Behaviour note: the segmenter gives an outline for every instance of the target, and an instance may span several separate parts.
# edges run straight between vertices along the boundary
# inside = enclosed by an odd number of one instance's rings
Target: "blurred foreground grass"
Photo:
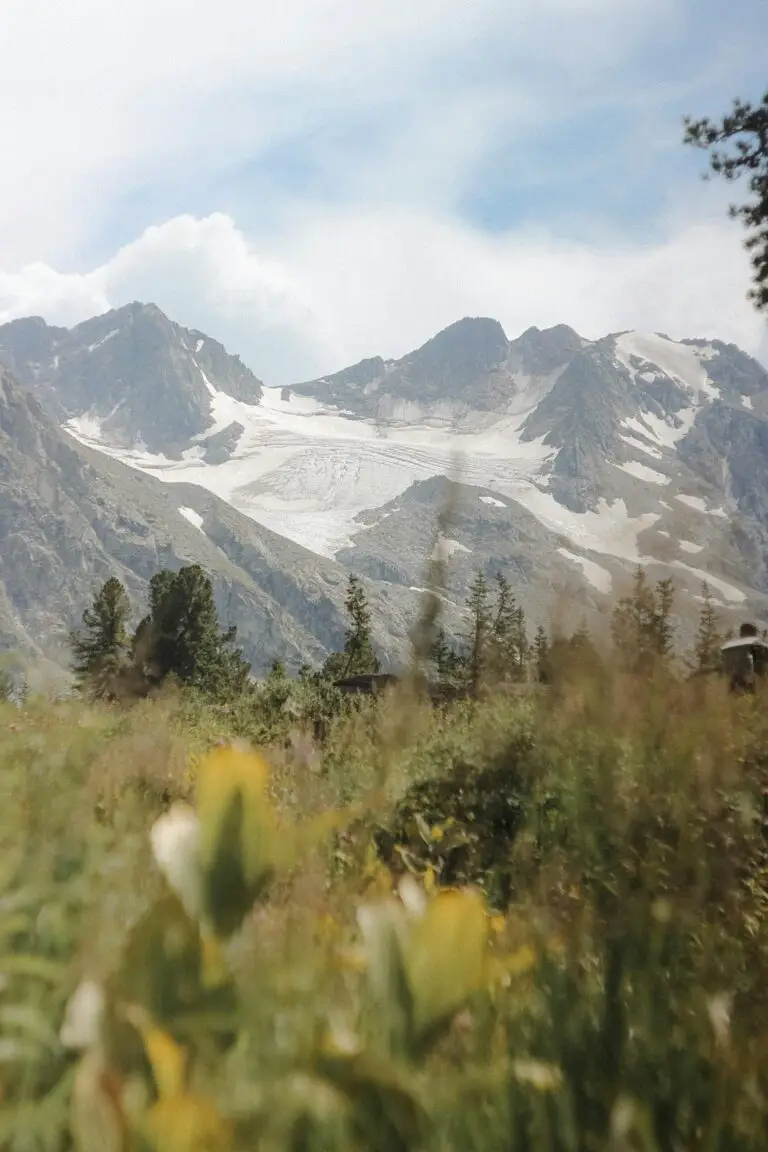
[[[115,1149],[433,1150],[743,1152],[768,1148],[768,878],[762,804],[768,777],[768,719],[761,699],[733,699],[716,680],[679,681],[666,671],[640,682],[605,670],[540,692],[517,692],[435,711],[404,691],[340,719],[320,752],[301,734],[259,752],[248,749],[248,718],[174,694],[125,709],[35,700],[0,710],[0,1145],[12,1150]]]

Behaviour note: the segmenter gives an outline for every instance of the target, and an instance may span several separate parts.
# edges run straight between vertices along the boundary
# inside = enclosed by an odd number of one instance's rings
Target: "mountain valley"
[[[570,627],[584,615],[603,621],[639,562],[655,577],[673,575],[685,618],[707,579],[724,615],[764,615],[768,606],[768,371],[731,344],[627,332],[588,342],[564,325],[509,340],[498,322],[486,319],[462,319],[401,360],[370,359],[332,375],[286,388],[269,388],[214,340],[170,322],[154,305],[133,304],[66,330],[32,317],[0,326],[0,363],[5,364],[0,483],[4,485],[0,580],[0,641],[60,658],[60,643],[49,638],[75,623],[96,581],[115,569],[139,597],[155,563],[174,564],[193,556],[211,570],[224,617],[237,625],[247,654],[260,669],[276,656],[317,661],[343,637],[343,590],[348,570],[368,580],[381,649],[390,665],[403,659],[430,556],[437,543],[448,567],[444,595],[449,627],[461,628],[463,600],[475,570],[504,571],[533,624],[563,612]],[[438,519],[447,510],[448,520],[438,541]]]

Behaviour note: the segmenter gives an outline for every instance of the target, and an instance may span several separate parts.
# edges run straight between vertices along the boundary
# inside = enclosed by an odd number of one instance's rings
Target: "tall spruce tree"
[[[705,580],[702,584],[702,606],[700,611],[692,662],[694,670],[701,672],[712,672],[718,670],[720,663],[720,650],[723,639],[721,626],[710,587]]]
[[[548,637],[543,625],[539,624],[537,627],[532,648],[532,659],[534,674],[537,680],[542,681],[546,679],[548,671],[548,661],[550,646]]]
[[[448,640],[445,630],[441,625],[437,631],[431,650],[430,657],[435,667],[439,686],[447,688],[460,688],[466,679],[466,668],[467,662],[466,655],[458,651]]]
[[[349,622],[346,634],[343,652],[333,654],[327,658],[323,670],[325,675],[334,680],[356,675],[373,674],[380,672],[380,662],[373,647],[371,623],[371,612],[363,585],[353,573],[349,575],[345,603],[345,607]]]
[[[79,686],[88,689],[95,697],[107,697],[114,694],[114,678],[127,666],[130,650],[130,642],[126,626],[130,613],[130,603],[124,585],[115,577],[110,577],[95,596],[90,607],[83,612],[81,630],[71,632],[72,668]]]
[[[234,648],[237,630],[234,626],[224,630],[220,628],[211,582],[201,565],[191,565],[174,572],[163,570],[150,580],[149,613],[139,626],[134,641],[135,657],[143,663],[150,680],[161,681],[172,674],[180,681],[218,697],[229,697],[243,690],[248,678],[249,666],[238,649]]]
[[[519,680],[524,676],[529,652],[529,643],[527,638],[524,609],[517,603],[508,580],[501,572],[496,575],[496,586],[497,592],[491,631],[491,655],[490,659],[494,672],[503,678]]]
[[[750,251],[753,270],[753,287],[749,294],[758,309],[768,312],[768,91],[757,105],[738,99],[734,101],[731,111],[719,123],[706,119],[685,118],[685,143],[709,151],[710,172],[732,183],[744,178],[750,198],[743,205],[731,205],[730,216],[741,221],[748,233],[744,246]]]
[[[467,672],[470,691],[474,695],[478,694],[486,674],[493,623],[493,615],[489,602],[489,590],[483,571],[479,569],[472,584],[466,603],[470,616],[468,643]]]
[[[647,672],[655,662],[669,658],[673,649],[675,634],[672,612],[675,591],[672,579],[659,580],[653,588],[649,583],[644,569],[639,565],[635,572],[631,594],[620,599],[614,610],[611,623],[614,645],[628,670],[636,672]]]
[[[673,651],[675,635],[675,626],[672,616],[675,594],[675,587],[672,578],[668,578],[657,581],[654,592],[654,602],[653,625],[651,636],[651,641],[656,655],[665,659],[671,657]]]
[[[516,674],[518,679],[524,675],[526,666],[528,662],[530,653],[530,642],[528,638],[524,611],[522,605],[518,604],[515,609],[513,634],[516,659]]]
[[[492,642],[492,661],[495,672],[502,676],[510,676],[517,663],[517,653],[515,645],[516,607],[515,598],[508,580],[499,572],[496,576],[496,599],[491,630]]]

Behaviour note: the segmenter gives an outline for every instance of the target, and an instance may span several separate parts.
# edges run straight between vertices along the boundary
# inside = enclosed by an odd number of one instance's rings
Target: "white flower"
[[[731,1014],[733,995],[728,993],[719,993],[709,999],[707,1005],[708,1014],[717,1042],[723,1046],[728,1043],[730,1032]]]
[[[75,1050],[84,1050],[92,1046],[98,1040],[105,1007],[105,999],[103,989],[94,980],[86,979],[81,982],[68,1002],[63,1023],[58,1036],[63,1047]]]
[[[513,1071],[518,1080],[531,1086],[540,1092],[554,1091],[561,1085],[562,1075],[558,1066],[531,1059],[517,1059],[513,1065]]]
[[[178,802],[165,814],[157,819],[150,831],[151,848],[157,865],[170,886],[180,898],[188,915],[196,919],[200,916],[202,903],[200,870],[198,861],[199,823],[197,815],[191,807]]]
[[[400,881],[398,888],[398,895],[403,905],[410,916],[417,919],[422,917],[426,911],[428,900],[423,887],[410,874],[406,874]]]

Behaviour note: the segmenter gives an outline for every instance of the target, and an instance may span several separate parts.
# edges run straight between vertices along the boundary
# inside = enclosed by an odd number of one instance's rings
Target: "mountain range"
[[[211,572],[222,617],[235,624],[257,671],[277,657],[318,661],[343,640],[343,591],[349,570],[366,578],[382,654],[392,666],[404,657],[430,554],[437,545],[447,561],[446,623],[460,631],[463,599],[476,568],[505,571],[532,623],[562,612],[571,624],[583,615],[601,620],[639,562],[655,577],[674,575],[686,625],[706,577],[725,616],[763,616],[768,609],[768,371],[730,343],[629,332],[588,341],[566,326],[530,330],[510,341],[499,323],[486,317],[460,320],[402,359],[371,358],[322,379],[271,389],[212,338],[171,322],[155,305],[132,304],[64,330],[30,317],[0,326],[0,644],[62,663],[65,637],[100,581],[115,571],[139,603],[154,570],[197,559]]]

